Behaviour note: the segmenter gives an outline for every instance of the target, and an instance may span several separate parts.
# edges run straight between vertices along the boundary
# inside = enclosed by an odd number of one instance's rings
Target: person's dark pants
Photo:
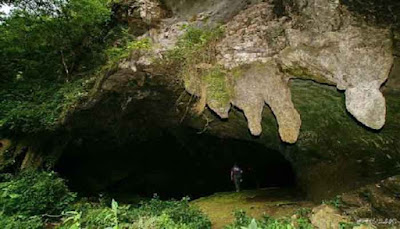
[[[235,189],[236,187],[236,192],[240,192],[240,188],[241,178],[237,177],[234,178]]]

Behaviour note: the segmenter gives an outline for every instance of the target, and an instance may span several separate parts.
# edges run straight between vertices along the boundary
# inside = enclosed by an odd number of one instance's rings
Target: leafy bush
[[[188,200],[184,199],[181,201],[162,201],[156,198],[149,201],[140,203],[140,206],[134,207],[130,205],[125,205],[119,206],[116,201],[112,201],[111,208],[99,205],[87,203],[76,207],[79,209],[66,213],[66,217],[64,217],[64,222],[61,228],[71,228],[75,225],[78,225],[84,228],[105,228],[109,227],[130,228],[151,229],[155,228],[166,229],[196,229],[200,228],[204,229],[211,228],[211,224],[208,218],[199,210],[190,206]]]
[[[18,80],[10,81],[4,85],[0,85],[0,105],[2,108],[0,111],[0,129],[9,130],[16,130],[24,132],[33,133],[45,129],[50,130],[54,128],[61,117],[62,112],[74,105],[79,100],[88,95],[86,89],[91,87],[94,79],[78,79],[72,82],[66,83],[55,82],[46,80],[36,80],[29,79],[25,80]]]
[[[12,1],[16,8],[9,16],[2,18],[2,22],[0,25],[0,33],[5,36],[0,36],[0,56],[2,60],[0,67],[4,77],[11,78],[19,77],[56,79],[59,78],[70,78],[72,73],[89,68],[97,64],[98,58],[92,58],[101,53],[105,45],[104,38],[107,34],[110,27],[106,25],[111,24],[111,9],[108,5],[108,0],[73,0],[67,1],[51,0],[46,4],[38,0],[32,1]],[[34,2],[34,4],[25,5],[25,2]]]
[[[75,194],[70,192],[65,184],[63,179],[57,177],[55,173],[51,172],[38,172],[26,171],[18,175],[7,181],[0,183],[0,209],[2,209],[6,215],[16,215],[31,216],[45,214],[58,214],[66,208],[69,204],[73,202],[76,196]]]
[[[252,219],[252,220],[248,227],[241,227],[241,229],[258,229],[259,228],[255,219]]]
[[[211,224],[208,218],[198,209],[190,206],[187,198],[185,198],[181,201],[169,201],[169,203],[173,202],[175,206],[171,206],[163,210],[161,216],[168,217],[173,225],[178,225],[182,228],[202,228],[206,229],[211,227]],[[165,225],[161,224],[161,228],[168,228],[169,224],[167,222]],[[174,228],[173,226],[169,228]]]
[[[100,203],[92,203],[84,201],[73,204],[76,194],[70,192],[61,178],[57,177],[54,172],[25,171],[15,176],[11,176],[7,175],[1,176],[0,189],[0,228],[10,229],[19,228],[35,229],[44,227],[44,216],[54,215],[62,217],[62,222],[59,228],[71,229],[88,228],[129,228],[152,229],[156,228],[165,229],[196,229],[200,228],[204,229],[211,228],[211,221],[198,209],[190,206],[188,198],[185,198],[180,201],[163,201],[155,198],[145,202],[141,202],[138,206],[125,205],[119,206],[117,202],[112,200],[110,208]]]
[[[117,227],[119,223],[118,216],[118,211],[122,210],[117,208],[119,208],[117,203],[113,199],[112,202],[111,208],[106,207],[92,208],[89,207],[82,215],[77,218],[75,216],[75,223],[77,222],[85,227],[93,228],[110,227]]]
[[[250,224],[252,219],[248,216],[244,210],[237,210],[233,212],[235,213],[234,214],[235,220],[233,224],[233,225],[227,227],[230,228],[239,228],[243,226],[246,226]]]
[[[341,195],[338,195],[332,199],[328,200],[321,201],[323,202],[321,203],[326,204],[332,206],[336,208],[339,208],[343,206],[343,202],[341,198]]]
[[[43,228],[43,224],[41,218],[37,216],[32,216],[30,217],[18,215],[16,216],[10,216],[3,214],[5,213],[0,212],[0,228],[5,229],[36,229]]]
[[[120,56],[131,49],[132,36],[127,33],[126,25],[118,23],[112,11],[112,3],[108,0],[77,0],[63,1],[55,0],[43,1],[39,0],[25,1],[9,1],[15,8],[10,15],[0,15],[0,60],[0,71],[2,75],[0,79],[0,131],[15,133],[34,133],[46,130],[53,130],[62,120],[64,114],[84,97],[88,95],[88,91],[92,88],[98,75],[102,75],[103,66],[115,62],[115,55]],[[139,43],[136,46],[145,44]]]

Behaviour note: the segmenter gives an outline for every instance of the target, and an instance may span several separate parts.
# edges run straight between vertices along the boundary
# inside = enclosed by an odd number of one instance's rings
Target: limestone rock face
[[[227,68],[231,68],[257,61],[262,62],[267,62],[273,56],[277,54],[286,47],[286,38],[284,35],[284,21],[288,19],[285,17],[279,18],[273,13],[274,6],[268,3],[262,3],[253,6],[234,17],[225,27],[226,32],[226,36],[217,46],[219,53],[219,63]]]
[[[294,143],[298,140],[301,123],[300,116],[293,105],[288,82],[294,78],[300,78],[334,86],[345,93],[347,110],[362,124],[373,129],[380,129],[385,125],[386,111],[385,99],[379,88],[387,79],[393,64],[393,46],[392,37],[389,30],[370,26],[350,13],[338,0],[293,0],[292,4],[286,4],[284,11],[279,13],[273,1],[254,4],[246,9],[241,1],[235,1],[230,12],[236,12],[238,7],[244,9],[234,17],[224,18],[227,22],[224,26],[225,36],[215,44],[215,63],[203,63],[203,65],[214,65],[207,68],[222,68],[226,75],[203,79],[190,75],[186,77],[185,88],[190,94],[200,97],[205,97],[202,101],[221,118],[228,118],[231,104],[242,110],[247,118],[250,132],[254,135],[260,135],[262,131],[261,122],[263,109],[266,104],[270,107],[278,122],[280,138],[285,142]],[[194,21],[189,22],[179,17],[161,20],[158,26],[151,29],[143,36],[151,39],[153,48],[149,56],[143,58],[146,66],[151,66],[153,57],[163,57],[163,53],[173,48],[183,33],[182,27],[189,25],[205,25],[204,21],[213,20],[216,13],[221,11],[220,5],[226,5],[228,1],[220,1],[214,9],[208,8],[194,16]],[[159,2],[155,0],[139,0],[134,5],[141,19],[148,22],[158,20],[163,17]],[[111,90],[117,82],[133,80],[122,76],[115,75],[106,82],[105,88]],[[136,72],[135,66],[129,66],[129,62],[124,68]],[[233,77],[230,73],[238,69],[239,77]]]
[[[177,42],[179,38],[180,37],[184,34],[184,30],[181,28],[189,24],[188,23],[184,21],[180,21],[176,22],[175,21],[170,19],[165,19],[167,20],[163,20],[160,24],[160,28],[159,29],[155,28],[151,29],[148,34],[145,34],[144,37],[150,37],[154,45],[153,50],[156,55],[160,55],[160,53],[173,48]]]
[[[259,70],[256,75],[250,76],[244,75],[244,79],[237,81],[235,88],[235,99],[232,103],[243,110],[249,122],[250,131],[254,135],[259,135],[261,131],[261,114],[264,103],[268,104],[278,120],[282,140],[291,143],[296,142],[300,127],[300,123],[297,112],[293,106],[287,83],[289,78],[303,78],[334,85],[340,90],[345,90],[347,110],[359,121],[366,126],[375,129],[381,129],[385,123],[386,110],[385,99],[380,91],[380,87],[387,79],[393,62],[392,41],[388,30],[368,26],[358,21],[336,0],[295,0],[297,9],[288,12],[291,18],[284,16],[280,17],[274,13],[274,6],[269,3],[262,3],[253,6],[234,17],[225,27],[227,36],[216,46],[219,52],[218,63],[229,69],[248,64],[259,63],[264,63],[264,77]],[[287,79],[285,80],[271,80],[276,79]]]
[[[130,32],[134,35],[138,36],[148,31],[148,29],[159,23],[163,18],[167,17],[168,11],[163,8],[161,3],[157,0],[122,0],[113,4],[113,13],[116,17],[117,20],[127,24],[130,28]]]
[[[346,90],[346,106],[349,112],[359,121],[370,128],[379,129],[383,127],[386,113],[385,100],[382,94],[379,90],[381,86],[386,80],[390,72],[393,61],[390,36],[388,31],[372,28],[363,28],[350,26],[337,31],[327,32],[322,34],[310,32],[304,32],[297,30],[287,30],[288,38],[290,46],[285,49],[280,55],[279,59],[284,69],[294,69],[298,68],[305,69],[312,74],[320,77],[314,80],[322,82],[325,80],[337,86],[338,90]]]
[[[260,135],[262,130],[261,123],[262,111],[266,102],[269,105],[275,116],[278,122],[280,135],[282,140],[289,143],[293,143],[296,142],[301,124],[301,119],[291,100],[291,94],[289,89],[287,86],[287,79],[283,73],[279,71],[279,67],[271,58],[267,63],[263,64],[254,65],[244,71],[242,76],[236,81],[234,89],[235,93],[233,101],[234,105],[243,110],[248,122],[248,127],[253,135]]]
[[[137,0],[135,1],[131,1],[130,8],[131,8],[130,13],[133,15],[129,15],[132,17],[134,15],[142,20],[146,23],[150,24],[158,21],[165,17],[166,12],[165,11],[161,6],[160,2],[157,0]]]

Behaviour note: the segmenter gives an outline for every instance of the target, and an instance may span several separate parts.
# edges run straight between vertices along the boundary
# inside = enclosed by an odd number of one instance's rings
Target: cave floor
[[[302,198],[299,198],[295,190],[283,188],[264,188],[266,189],[250,190],[245,190],[239,193],[233,192],[228,192],[218,193],[192,201],[192,204],[199,207],[204,213],[208,215],[212,223],[212,229],[221,229],[228,224],[232,223],[234,220],[233,212],[236,210],[243,210],[251,217],[259,219],[265,214],[275,218],[289,217],[296,213],[297,210],[304,208],[311,208],[316,206],[317,204],[310,201],[303,200]]]

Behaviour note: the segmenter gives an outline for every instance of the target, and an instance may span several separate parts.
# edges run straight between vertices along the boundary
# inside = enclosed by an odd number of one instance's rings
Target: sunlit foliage
[[[7,15],[0,15],[0,108],[0,132],[16,132],[31,133],[55,128],[60,121],[64,112],[82,98],[86,96],[94,83],[96,75],[104,64],[108,62],[107,50],[118,48],[125,45],[130,39],[123,24],[117,22],[112,10],[113,3],[107,0],[45,0],[21,1],[1,1],[0,4],[11,4],[13,10]]]

